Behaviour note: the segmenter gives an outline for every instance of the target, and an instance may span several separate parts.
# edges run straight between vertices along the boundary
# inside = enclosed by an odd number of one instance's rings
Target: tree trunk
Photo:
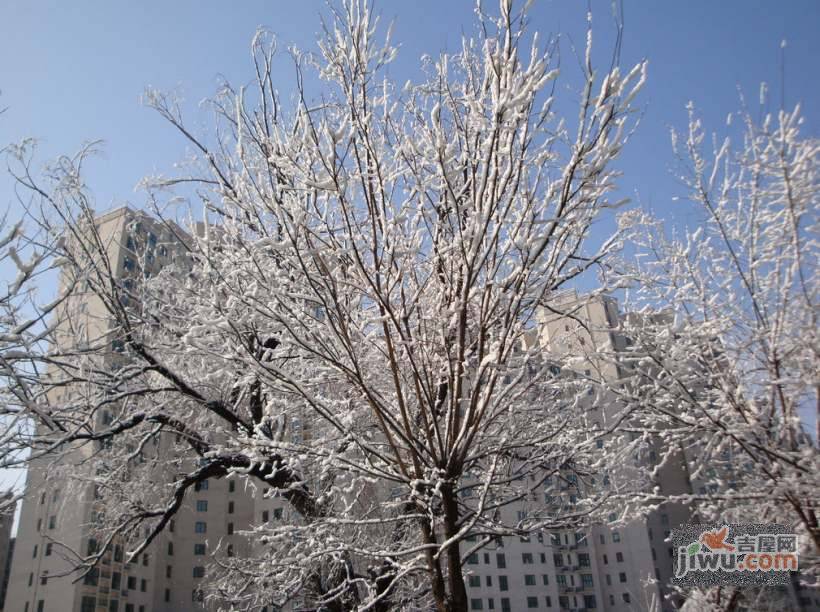
[[[467,612],[467,593],[464,583],[459,545],[455,544],[447,549],[446,553],[448,576],[448,582],[451,598],[449,612]],[[448,485],[442,488],[445,536],[448,540],[458,532],[458,524],[459,514],[457,498],[452,486]]]

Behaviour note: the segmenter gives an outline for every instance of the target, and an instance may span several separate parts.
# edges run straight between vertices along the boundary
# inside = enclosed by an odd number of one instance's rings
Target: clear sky
[[[185,113],[205,128],[207,117],[197,103],[214,93],[223,75],[238,86],[250,82],[253,75],[249,52],[251,37],[263,25],[285,42],[312,49],[326,5],[317,0],[217,2],[208,0],[74,0],[0,0],[0,108],[9,107],[0,117],[0,147],[28,136],[41,140],[40,161],[77,150],[85,141],[104,139],[104,155],[89,167],[86,178],[100,211],[126,202],[141,208],[145,198],[133,188],[144,175],[171,171],[173,163],[187,156],[186,142],[152,111],[141,105],[140,98],[146,85],[179,92],[186,100]],[[685,214],[672,197],[684,194],[670,174],[672,159],[668,127],[685,127],[687,101],[693,100],[709,128],[722,129],[727,113],[738,108],[738,86],[755,102],[761,80],[771,83],[774,111],[780,104],[780,42],[785,39],[785,106],[803,102],[807,134],[820,134],[817,102],[820,98],[820,0],[691,0],[671,2],[624,0],[623,65],[631,65],[643,58],[649,59],[649,81],[639,100],[644,113],[641,125],[619,163],[625,174],[620,189],[671,221],[693,225],[698,220]],[[394,40],[401,43],[400,57],[390,72],[400,84],[417,74],[419,56],[457,48],[462,33],[473,33],[473,1],[434,0],[380,1],[376,5],[384,20],[395,20]],[[582,45],[587,2],[566,0],[534,0],[530,27],[546,34],[560,32]],[[598,51],[607,52],[614,31],[609,1],[592,0]],[[0,175],[0,208],[14,207],[13,185],[5,175]],[[277,86],[284,96],[292,91],[293,71],[282,61]]]
[[[214,92],[222,74],[235,84],[247,84],[252,78],[248,44],[259,25],[274,31],[282,42],[312,48],[326,3],[314,0],[221,2],[184,0],[127,2],[123,1],[0,0],[0,105],[9,108],[0,118],[0,146],[30,136],[41,140],[41,161],[62,153],[73,153],[85,140],[104,139],[104,156],[90,166],[87,178],[100,210],[128,201],[139,208],[144,198],[133,188],[144,175],[167,170],[186,154],[186,144],[152,111],[141,105],[140,96],[146,86],[177,90],[186,98],[188,116],[204,123],[208,119],[197,103]],[[651,76],[640,101],[645,112],[640,128],[620,163],[627,174],[621,188],[645,204],[669,215],[672,196],[681,192],[669,172],[672,161],[668,126],[685,126],[685,103],[693,99],[709,126],[721,129],[728,112],[738,107],[738,86],[755,102],[760,80],[770,82],[776,109],[780,96],[779,41],[787,39],[785,93],[787,107],[802,100],[807,117],[807,131],[816,135],[820,126],[816,104],[820,91],[820,3],[816,0],[762,1],[742,0],[658,2],[625,0],[624,65],[648,57]],[[381,1],[376,5],[385,20],[395,20],[395,39],[402,44],[400,59],[390,70],[399,82],[413,76],[421,54],[456,48],[462,32],[473,32],[473,2],[437,0]],[[545,33],[563,32],[581,44],[587,2],[564,0],[535,0],[531,14],[532,28]],[[610,2],[592,0],[598,49],[605,52],[613,31]],[[293,79],[287,63],[282,61],[278,87],[284,95],[291,90]],[[10,181],[3,176],[0,180],[0,207],[13,203]]]

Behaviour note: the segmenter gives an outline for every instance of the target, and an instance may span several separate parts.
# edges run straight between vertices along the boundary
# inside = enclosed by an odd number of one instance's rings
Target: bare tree
[[[634,343],[625,364],[632,382],[619,388],[625,402],[641,407],[647,429],[661,436],[670,454],[683,449],[689,460],[694,491],[692,497],[703,520],[793,524],[804,541],[800,569],[811,573],[816,567],[820,541],[817,519],[819,458],[809,423],[816,421],[820,398],[818,394],[817,284],[818,242],[818,139],[802,136],[800,108],[755,121],[747,110],[735,114],[740,145],[713,137],[709,152],[703,126],[690,105],[688,131],[673,138],[682,169],[680,177],[701,220],[700,226],[677,237],[666,237],[660,221],[640,212],[630,212],[620,219],[635,250],[635,258],[614,277],[616,284],[630,288],[628,305],[644,314],[627,320],[624,332]],[[711,595],[719,610],[750,604],[737,594]]]
[[[628,137],[632,102],[646,78],[646,64],[597,76],[593,68],[591,32],[580,62],[581,89],[571,121],[557,114],[557,43],[525,38],[525,14],[504,0],[498,18],[479,13],[479,35],[463,39],[461,51],[425,61],[425,80],[397,89],[384,70],[397,53],[365,3],[350,1],[334,10],[315,55],[292,51],[298,80],[293,108],[284,108],[271,77],[276,44],[263,32],[253,42],[256,90],[225,88],[213,102],[216,113],[215,145],[209,146],[186,127],[172,98],[150,93],[149,103],[187,138],[200,155],[202,173],[152,182],[155,189],[193,184],[208,222],[163,226],[180,253],[161,270],[138,282],[118,276],[79,184],[59,185],[60,196],[29,183],[58,220],[52,231],[63,232],[68,277],[84,284],[106,310],[105,322],[82,348],[65,343],[50,355],[51,385],[64,391],[49,413],[72,423],[67,432],[45,438],[62,448],[87,445],[82,478],[105,499],[97,526],[107,546],[124,537],[133,559],[166,527],[191,489],[204,479],[237,475],[262,483],[294,509],[292,521],[259,525],[250,536],[256,544],[254,559],[223,558],[223,579],[212,581],[219,596],[238,610],[300,599],[321,610],[468,609],[462,565],[469,556],[505,536],[529,537],[552,527],[578,527],[634,499],[637,483],[594,484],[597,473],[630,457],[629,443],[598,446],[597,437],[617,437],[618,429],[596,430],[588,413],[588,386],[568,358],[550,358],[538,342],[535,316],[568,284],[599,264],[616,247],[616,237],[594,246],[588,239],[592,223],[608,209],[617,174],[611,167]],[[570,486],[574,495],[560,504],[544,504],[544,494],[560,496]],[[308,94],[310,76],[318,77],[322,93]],[[133,245],[147,259],[154,247]],[[170,476],[156,483],[159,466]]]

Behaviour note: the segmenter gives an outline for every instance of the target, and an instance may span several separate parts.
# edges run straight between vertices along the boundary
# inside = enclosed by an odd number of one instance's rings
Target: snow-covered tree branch
[[[695,229],[670,238],[659,220],[635,211],[622,216],[621,223],[636,251],[615,282],[629,290],[629,306],[643,314],[628,318],[623,332],[633,341],[625,366],[624,401],[643,407],[646,427],[662,437],[665,447],[684,449],[690,461],[693,496],[703,520],[794,524],[805,544],[801,565],[806,572],[816,571],[820,540],[817,518],[820,464],[813,429],[818,423],[818,287],[816,271],[818,262],[818,140],[801,134],[800,108],[767,116],[757,123],[746,109],[730,116],[739,121],[736,141],[708,136],[691,106],[688,132],[672,136],[681,164],[681,179],[702,223]]]

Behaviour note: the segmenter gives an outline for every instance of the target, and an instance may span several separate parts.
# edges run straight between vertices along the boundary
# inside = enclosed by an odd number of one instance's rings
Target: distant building
[[[202,482],[189,498],[167,530],[134,563],[125,563],[123,546],[115,541],[103,556],[100,566],[75,583],[77,574],[69,572],[77,560],[71,551],[86,554],[99,548],[92,529],[95,513],[103,510],[92,486],[68,488],[43,478],[51,467],[48,459],[34,460],[29,468],[5,610],[11,612],[173,612],[205,610],[200,587],[214,547],[221,542],[223,554],[242,554],[246,542],[233,532],[247,528],[253,516],[253,500],[232,478]],[[121,207],[96,218],[97,230],[107,251],[113,274],[127,287],[139,282],[139,277],[153,274],[174,257],[179,245],[178,235],[146,214]],[[71,310],[71,325],[62,325],[60,342],[66,347],[104,337],[107,326],[107,312],[98,297],[81,289],[64,306]],[[78,465],[96,448],[90,444],[76,450],[63,461]],[[170,452],[171,438],[166,434],[145,451],[160,454]],[[105,359],[121,359],[122,341],[111,337],[111,354]],[[112,416],[106,411],[99,411],[100,427]],[[157,474],[157,482],[167,480],[169,474]]]

